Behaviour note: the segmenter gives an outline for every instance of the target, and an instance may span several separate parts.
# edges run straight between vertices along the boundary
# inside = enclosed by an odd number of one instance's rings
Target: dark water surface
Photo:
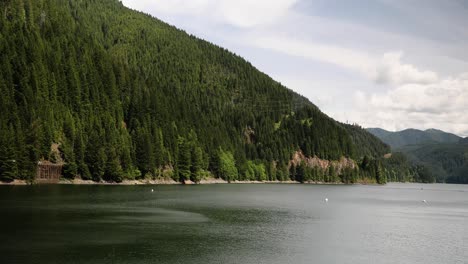
[[[334,186],[259,184],[255,185],[149,186],[0,186],[0,263],[204,263],[246,263],[284,264],[289,263],[468,263],[468,185],[450,185],[391,184],[384,186]],[[323,202],[327,196],[329,203]]]

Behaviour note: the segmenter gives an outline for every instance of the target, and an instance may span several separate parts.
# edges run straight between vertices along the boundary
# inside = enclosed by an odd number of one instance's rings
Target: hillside
[[[435,177],[438,182],[459,183],[468,183],[468,144],[448,143],[434,143],[430,144],[411,145],[400,148],[400,151],[404,153],[413,163],[428,168],[428,173]]]
[[[431,129],[424,131],[409,129],[398,132],[390,132],[377,128],[367,130],[392,146],[393,152],[399,153],[403,153],[408,161],[412,166],[410,173],[416,181],[427,181],[431,183],[432,179],[438,182],[461,183],[468,183],[468,146],[466,138],[462,138],[450,133],[447,133],[439,130]],[[399,166],[403,168],[408,166]]]
[[[394,132],[387,131],[379,128],[369,128],[366,130],[376,136],[389,145],[394,149],[407,145],[417,144],[434,143],[457,143],[461,138],[459,136],[439,130],[433,129],[429,129],[424,131],[415,129],[407,129],[402,131]]]
[[[128,9],[116,0],[53,0],[47,1],[14,0],[0,2],[0,112],[0,179],[6,181],[18,178],[32,179],[38,161],[64,162],[64,176],[70,178],[78,176],[84,179],[115,181],[145,177],[169,177],[179,181],[194,180],[213,175],[229,180],[285,180],[297,178],[289,163],[293,155],[299,151],[308,157],[337,161],[346,156],[360,162],[364,156],[377,159],[389,151],[389,147],[359,127],[348,126],[332,120],[305,98],[288,89],[258,70],[242,58],[224,49],[197,38],[148,15]],[[374,166],[363,168],[361,175],[376,179],[380,165],[375,161]],[[320,174],[346,173],[332,168]]]

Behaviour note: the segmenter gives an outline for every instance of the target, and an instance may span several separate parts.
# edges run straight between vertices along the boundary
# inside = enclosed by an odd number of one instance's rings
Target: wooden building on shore
[[[36,178],[36,182],[39,183],[58,183],[62,174],[62,172],[63,164],[57,164],[47,161],[39,161],[37,165]]]

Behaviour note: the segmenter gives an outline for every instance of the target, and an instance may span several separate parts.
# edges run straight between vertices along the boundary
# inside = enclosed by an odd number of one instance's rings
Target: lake
[[[275,264],[298,263],[468,263],[468,185],[389,184],[385,186],[273,184],[221,184],[189,186],[68,186],[64,185],[36,186],[0,186],[0,263],[204,263],[242,264],[255,263]]]

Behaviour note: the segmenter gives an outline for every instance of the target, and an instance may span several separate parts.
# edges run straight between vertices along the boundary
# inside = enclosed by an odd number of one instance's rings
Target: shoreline
[[[119,183],[115,182],[107,182],[105,181],[97,182],[90,180],[75,179],[71,180],[67,179],[62,179],[56,183],[43,183],[37,182],[33,183],[29,183],[25,180],[15,180],[11,182],[0,182],[0,186],[15,186],[38,185],[110,185],[121,186],[144,185],[201,185],[224,184],[300,184],[323,185],[344,185],[344,183],[334,182],[336,183],[316,182],[306,182],[302,183],[295,181],[235,181],[229,182],[219,178],[209,178],[203,179],[197,183],[191,181],[179,182],[175,181],[171,179],[141,180],[125,180]],[[361,183],[354,183],[357,184],[363,184]]]
[[[45,183],[47,182],[40,183],[36,182],[31,184],[25,180],[15,180],[11,182],[4,182],[0,181],[0,186],[17,186],[40,185],[96,185],[119,186],[148,185],[203,185],[226,184],[294,184],[317,185],[361,185],[380,186],[379,184],[371,182],[359,182],[346,184],[341,182],[305,182],[303,183],[295,181],[235,181],[229,182],[219,178],[206,178],[197,183],[191,181],[177,182],[171,179],[142,180],[125,180],[119,183],[115,182],[107,182],[105,181],[97,182],[90,180],[75,179],[71,180],[67,179],[62,179],[56,183]],[[389,182],[387,183],[422,184],[429,185],[434,183],[403,182]]]

